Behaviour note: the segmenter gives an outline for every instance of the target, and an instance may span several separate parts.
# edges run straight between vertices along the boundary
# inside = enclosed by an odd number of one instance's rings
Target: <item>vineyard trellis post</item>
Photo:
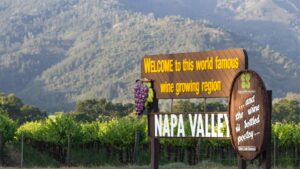
[[[21,163],[20,161],[21,165],[21,168],[23,168],[23,163],[24,159],[23,161],[24,155],[24,133],[22,133],[21,140]]]
[[[133,163],[137,163],[138,161],[138,155],[140,140],[140,133],[139,129],[135,131],[135,139],[134,146],[133,159]],[[137,117],[140,119],[140,116]]]
[[[3,165],[4,159],[3,155],[4,157],[3,147],[4,149],[4,142],[3,137],[4,139],[3,135],[4,134],[0,132],[0,164],[1,168]]]
[[[67,166],[70,166],[70,162],[71,158],[70,160],[71,156],[70,158],[71,152],[71,139],[69,133],[67,136],[67,155],[66,159],[67,163],[66,161]]]
[[[275,168],[276,166],[276,138],[274,134],[273,139],[274,143],[273,150],[273,164]]]

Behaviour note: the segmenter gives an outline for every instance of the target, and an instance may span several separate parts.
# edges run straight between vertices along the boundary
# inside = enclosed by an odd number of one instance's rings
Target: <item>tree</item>
[[[71,147],[72,144],[78,136],[80,132],[80,126],[78,125],[73,117],[62,113],[60,113],[52,118],[48,119],[47,120],[49,136],[51,136],[47,139],[53,142],[64,146],[67,145],[67,149],[66,162],[69,167],[70,163],[70,159]]]
[[[209,102],[211,103],[207,103],[207,111],[210,112],[222,112],[227,111],[227,106],[219,102]]]
[[[102,110],[98,105],[98,103],[96,99],[91,99],[87,100],[81,101],[77,103],[75,108],[75,112],[84,114],[91,117],[95,117],[96,118],[102,111]]]
[[[0,94],[0,109],[4,110],[8,115],[11,118],[21,124],[22,124],[28,121],[33,121],[42,119],[48,116],[46,112],[43,112],[39,109],[35,107],[28,105],[24,105],[21,99],[17,97],[13,94],[3,95],[5,94]]]
[[[15,131],[16,131],[17,126],[15,122],[11,119],[2,113],[0,113],[0,166],[2,166],[4,161],[4,147],[6,142],[13,139]]]
[[[20,119],[20,107],[23,106],[22,100],[18,98],[13,94],[10,94],[6,95],[2,94],[0,97],[1,97],[1,108],[7,112],[10,118],[12,118],[14,120],[18,120],[19,117]]]
[[[99,115],[110,116],[123,116],[128,114],[132,112],[134,107],[133,104],[128,104],[114,103],[110,102],[105,99],[100,98],[98,99],[90,99],[78,102],[75,108],[75,112],[70,113],[71,115],[75,117],[77,121],[93,121],[97,119]]]
[[[278,102],[273,104],[272,120],[275,122],[281,122],[285,121],[290,122],[294,122],[299,123],[300,121],[300,107],[299,102],[298,102],[294,100],[289,100],[283,99]]]
[[[197,112],[198,110],[198,108],[195,103],[191,102],[187,100],[181,100],[177,102],[176,102],[174,106],[174,112]]]
[[[22,124],[29,121],[34,121],[46,118],[47,117],[47,113],[42,111],[40,111],[40,109],[36,107],[34,107],[30,105],[23,105],[20,110],[20,117],[18,118],[19,122],[20,123]]]
[[[200,102],[199,104],[194,103],[187,100],[181,100],[176,103],[175,102],[174,108],[174,112],[204,112],[205,103],[204,102]],[[222,112],[227,111],[227,106],[219,102],[209,102],[211,103],[206,103],[206,111],[209,112]]]

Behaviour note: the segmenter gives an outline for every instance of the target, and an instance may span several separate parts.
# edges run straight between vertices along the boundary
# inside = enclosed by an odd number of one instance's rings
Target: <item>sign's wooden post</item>
[[[266,146],[266,150],[263,152],[262,157],[262,169],[271,169],[271,141],[272,135],[271,137],[272,129],[271,121],[272,113],[272,91],[270,90],[267,91],[269,103],[269,109],[268,116],[269,120],[267,126],[268,131],[267,133]]]
[[[238,169],[246,169],[246,161],[241,158],[240,155],[237,155],[238,165]]]
[[[150,143],[151,161],[151,169],[158,169],[159,151],[159,143],[158,138],[155,138],[154,121],[154,116],[150,114],[159,112],[158,104],[158,100],[155,96],[152,107],[148,110],[148,136]]]
[[[151,169],[158,169],[159,151],[159,147],[158,147],[159,145],[158,138],[155,138],[151,136],[150,140],[151,148]]]

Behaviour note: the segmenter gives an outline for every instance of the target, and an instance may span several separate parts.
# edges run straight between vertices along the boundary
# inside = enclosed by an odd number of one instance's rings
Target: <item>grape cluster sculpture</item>
[[[143,111],[153,102],[154,94],[151,84],[151,81],[147,79],[140,79],[142,80],[137,80],[134,87],[134,88],[135,107],[137,115],[142,115]]]

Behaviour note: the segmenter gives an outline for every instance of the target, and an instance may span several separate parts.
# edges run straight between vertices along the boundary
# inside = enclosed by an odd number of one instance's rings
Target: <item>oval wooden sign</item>
[[[263,81],[257,73],[253,71],[249,70],[243,70],[238,73],[235,77],[232,84],[230,93],[229,108],[229,125],[231,138],[231,142],[236,152],[240,155],[242,159],[247,160],[252,160],[256,158],[264,149],[265,142],[267,131],[267,125],[270,119],[268,119],[268,112],[269,112],[267,92]]]

